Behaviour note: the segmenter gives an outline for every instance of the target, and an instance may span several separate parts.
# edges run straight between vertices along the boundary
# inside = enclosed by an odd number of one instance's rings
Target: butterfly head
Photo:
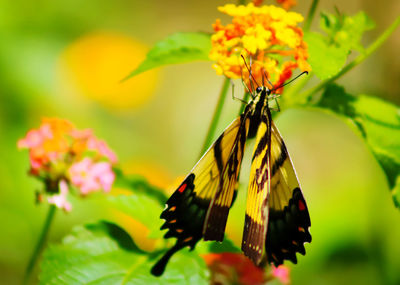
[[[255,95],[254,97],[259,96],[263,96],[264,98],[264,96],[268,97],[272,92],[273,90],[270,89],[266,86],[258,86],[256,89],[254,96]]]

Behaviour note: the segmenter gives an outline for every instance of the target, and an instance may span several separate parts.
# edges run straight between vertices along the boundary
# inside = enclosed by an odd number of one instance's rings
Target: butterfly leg
[[[246,105],[248,104],[246,101],[240,98],[234,96],[234,84],[232,83],[231,82],[232,86],[232,98],[233,100],[237,100]]]

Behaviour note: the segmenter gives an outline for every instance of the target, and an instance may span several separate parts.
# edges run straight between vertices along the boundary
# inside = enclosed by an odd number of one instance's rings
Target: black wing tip
[[[151,274],[156,277],[160,277],[164,272],[166,267],[166,262],[163,263],[159,262],[158,263],[154,265],[151,269]]]
[[[309,232],[311,224],[307,206],[304,198],[300,189],[298,187],[293,190],[292,198],[289,201],[288,205],[282,210],[274,210],[270,209],[267,237],[265,247],[266,245],[267,257],[268,261],[276,266],[283,264],[284,260],[288,260],[295,264],[297,264],[296,252],[304,256],[306,252],[304,245],[306,243],[310,243],[312,239],[310,232]]]
[[[188,244],[180,244],[177,242],[174,246],[167,251],[151,269],[151,274],[157,277],[161,276],[164,272],[166,268],[168,262],[173,255],[174,254],[181,249],[187,245]]]

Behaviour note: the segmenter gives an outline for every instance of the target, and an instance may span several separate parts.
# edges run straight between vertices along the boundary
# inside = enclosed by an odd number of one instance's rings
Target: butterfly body
[[[165,222],[161,229],[168,229],[165,238],[173,237],[177,239],[176,243],[156,264],[152,269],[152,274],[158,276],[162,274],[171,255],[183,247],[189,246],[192,250],[200,239],[222,241],[229,211],[237,191],[237,183],[245,146],[247,139],[256,138],[256,144],[253,152],[242,242],[242,250],[256,265],[263,266],[268,262],[277,265],[282,264],[285,258],[296,263],[296,251],[305,255],[304,242],[311,242],[311,235],[309,234],[310,220],[306,204],[304,199],[291,161],[284,143],[273,121],[268,102],[271,90],[263,86],[257,88],[251,101],[247,104],[243,113],[231,123],[214,143],[206,152],[182,183],[168,200],[166,208],[161,215]]]

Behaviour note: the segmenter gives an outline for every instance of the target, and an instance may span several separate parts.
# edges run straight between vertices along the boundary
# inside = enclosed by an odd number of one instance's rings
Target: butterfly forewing
[[[161,217],[166,220],[161,229],[169,229],[164,237],[167,238],[173,237],[177,238],[176,245],[167,252],[164,256],[152,269],[152,273],[157,276],[161,275],[164,270],[166,264],[173,253],[186,246],[190,246],[193,249],[196,243],[204,236],[211,240],[222,240],[229,210],[234,195],[237,178],[243,154],[244,142],[245,142],[248,129],[248,123],[246,119],[246,115],[243,114],[231,123],[228,127],[208,150],[173,194],[168,200],[166,204],[166,209],[162,212]],[[234,167],[234,171],[230,172]]]
[[[286,259],[296,263],[296,251],[305,255],[304,242],[311,242],[311,236],[308,229],[311,225],[308,210],[297,177],[296,173],[283,140],[275,124],[272,121],[271,136],[271,184],[268,204],[269,206],[269,212],[268,227],[265,245],[266,255],[266,259],[278,266]]]
[[[214,195],[209,207],[203,229],[204,236],[204,240],[211,240],[222,241],[224,236],[225,228],[229,211],[237,184],[241,164],[243,156],[246,139],[249,126],[249,121],[246,115],[241,115],[241,125],[235,139],[235,143],[232,148],[231,154],[229,155],[228,159],[224,165],[220,179],[219,187]]]

